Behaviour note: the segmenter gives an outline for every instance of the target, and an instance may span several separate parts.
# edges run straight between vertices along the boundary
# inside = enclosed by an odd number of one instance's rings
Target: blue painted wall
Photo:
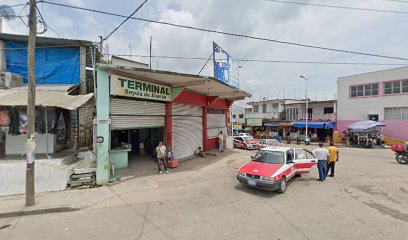
[[[80,81],[80,52],[79,48],[37,48],[35,52],[36,76],[36,84],[78,84]],[[27,58],[27,44],[5,41],[7,70],[9,71],[23,76],[24,83],[28,83]]]

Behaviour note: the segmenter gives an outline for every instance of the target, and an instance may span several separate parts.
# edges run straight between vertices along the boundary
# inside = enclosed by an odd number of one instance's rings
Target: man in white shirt
[[[313,150],[313,154],[314,154],[318,161],[317,166],[319,174],[319,179],[320,181],[324,181],[326,179],[327,173],[327,164],[330,154],[328,150],[324,148],[323,147],[323,143],[319,143],[319,148]]]
[[[161,167],[162,164],[166,173],[169,173],[167,169],[167,165],[165,160],[166,154],[166,147],[167,146],[163,145],[163,142],[159,142],[159,144],[156,148],[157,155],[157,159],[159,171],[159,174],[161,174],[163,173]]]

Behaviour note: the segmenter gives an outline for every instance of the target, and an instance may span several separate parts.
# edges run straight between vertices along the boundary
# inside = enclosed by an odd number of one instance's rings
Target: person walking
[[[319,178],[318,180],[323,181],[326,179],[327,173],[327,162],[329,158],[330,154],[328,150],[324,148],[323,149],[323,144],[321,141],[319,144],[319,148],[318,148],[314,150],[313,151],[314,156],[318,159],[317,168],[318,168]]]
[[[161,166],[162,164],[164,167],[165,174],[170,172],[167,170],[167,165],[165,160],[166,154],[166,146],[162,143],[164,142],[160,141],[158,146],[156,148],[157,156],[157,160],[159,172],[159,174],[163,174]]]
[[[224,152],[224,136],[223,131],[220,131],[218,137],[219,147],[219,151],[220,153]]]
[[[328,175],[330,169],[330,175],[327,176],[334,177],[335,171],[335,165],[336,163],[339,159],[339,153],[338,149],[334,146],[334,142],[332,140],[328,149],[330,155],[328,161],[328,165],[327,173]]]

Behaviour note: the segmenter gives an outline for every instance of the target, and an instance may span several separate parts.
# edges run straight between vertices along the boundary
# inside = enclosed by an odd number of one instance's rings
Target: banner
[[[214,42],[213,43],[213,53],[214,77],[218,80],[236,88],[239,88],[239,70],[238,63],[235,61],[233,59],[230,55]]]
[[[111,75],[110,82],[110,93],[111,95],[131,97],[162,101],[171,101],[171,87],[142,81],[139,80],[122,77],[115,75]]]
[[[262,126],[262,119],[246,119],[246,125],[249,126]]]

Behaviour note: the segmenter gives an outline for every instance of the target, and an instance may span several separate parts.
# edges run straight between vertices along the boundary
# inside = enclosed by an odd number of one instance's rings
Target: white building
[[[408,67],[403,67],[399,68],[373,72],[338,78],[338,127],[339,131],[347,130],[347,126],[354,122],[364,120],[377,120],[387,125],[384,129],[384,134],[386,143],[394,142],[394,140],[408,140]]]
[[[232,106],[231,111],[233,122],[234,125],[241,125],[245,124],[245,107],[239,106]]]

